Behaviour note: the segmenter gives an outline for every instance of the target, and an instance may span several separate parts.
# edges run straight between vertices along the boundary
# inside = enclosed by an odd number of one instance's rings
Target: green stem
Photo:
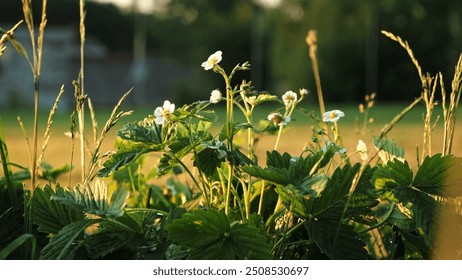
[[[383,225],[390,217],[393,212],[393,211],[395,207],[395,203],[393,201],[389,210],[386,214],[383,220],[381,221],[377,224],[373,226],[362,231],[358,232],[358,234],[362,234],[377,228]]]
[[[277,138],[274,149],[275,150],[279,149],[278,148],[279,143],[281,135],[282,135],[283,126],[281,125],[278,132]]]
[[[229,84],[229,81],[227,80],[226,84],[227,106],[227,127],[228,147],[229,151],[233,151],[233,115],[233,99],[232,90]]]
[[[205,197],[207,201],[208,199],[206,195],[206,191],[205,193],[203,189],[202,189],[200,184],[199,183],[195,178],[195,177],[186,165],[179,159],[173,154],[172,153],[168,153],[169,157],[170,156],[178,162],[188,174],[191,178],[196,186],[203,192]]]
[[[31,197],[33,194],[36,183],[37,175],[37,164],[38,142],[38,108],[39,98],[38,81],[36,77],[35,79],[35,88],[36,88],[34,92],[34,113],[33,134],[33,145],[32,162],[31,181],[31,187],[30,185]]]
[[[227,181],[227,186],[225,202],[225,214],[228,215],[229,213],[229,206],[230,194],[232,183],[233,172],[233,168],[232,164],[228,162],[228,166],[229,170]]]
[[[247,186],[245,181],[241,178],[240,180],[243,190],[244,201],[245,215],[245,219],[247,220],[249,219],[250,211],[250,198],[249,189]]]
[[[258,215],[261,215],[262,213],[262,209],[264,197],[265,187],[265,180],[262,180],[261,182],[262,186],[261,187],[259,203],[258,210]]]
[[[334,135],[334,143],[337,144],[339,138],[338,123],[336,122],[334,122],[334,130],[335,128]]]

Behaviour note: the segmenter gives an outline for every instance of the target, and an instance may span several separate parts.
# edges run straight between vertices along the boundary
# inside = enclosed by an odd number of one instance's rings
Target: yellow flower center
[[[332,112],[329,114],[329,118],[332,119],[336,118],[337,117],[336,113]]]
[[[209,62],[211,64],[209,65],[213,65],[217,64],[218,59],[216,58],[211,58]]]
[[[162,110],[162,114],[161,114],[164,119],[168,119],[168,117],[169,117],[171,113],[170,110],[164,109]]]

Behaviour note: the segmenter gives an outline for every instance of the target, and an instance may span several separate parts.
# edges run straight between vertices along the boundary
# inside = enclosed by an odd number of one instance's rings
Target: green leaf
[[[192,150],[192,148],[198,145],[198,142],[197,144],[191,143],[191,140],[189,136],[178,136],[180,137],[176,137],[174,142],[169,145],[170,152],[177,155],[177,157],[181,158],[185,156],[188,152]]]
[[[443,197],[457,197],[462,196],[462,158],[449,155],[443,157],[441,154],[437,154],[430,157],[426,157],[419,168],[415,177],[412,183],[413,186],[420,190],[429,194],[436,195]]]
[[[267,164],[268,168],[270,168],[289,169],[290,168],[292,156],[288,153],[280,154],[278,151],[274,150],[272,151],[267,151],[266,156],[267,154]]]
[[[254,105],[256,106],[262,103],[272,101],[277,101],[278,99],[278,97],[277,96],[266,93],[262,93],[257,96],[256,95],[255,103]]]
[[[70,172],[73,168],[69,165],[65,165],[61,167],[55,168],[51,166],[51,165],[44,162],[42,162],[40,166],[41,168],[42,173],[42,177],[49,181],[56,182],[60,176]]]
[[[90,258],[94,259],[101,258],[119,249],[129,243],[134,236],[133,232],[128,231],[123,229],[111,226],[109,227],[105,223],[102,225],[104,229],[86,237],[84,243]]]
[[[304,196],[300,194],[300,192],[296,190],[295,186],[291,185],[283,186],[278,185],[276,190],[277,194],[282,200],[284,204],[287,209],[292,209],[292,213],[297,217],[304,219],[308,218],[309,214],[306,208],[306,201]]]
[[[234,250],[239,247],[241,251],[240,254],[235,256],[239,259],[272,259],[272,255],[270,253],[271,246],[267,243],[267,237],[263,233],[263,231],[259,228],[246,223],[234,223],[231,227],[230,234],[231,243]]]
[[[442,210],[442,206],[434,199],[428,195],[418,191],[414,192],[415,196],[411,210],[417,227],[422,229],[425,234],[424,237],[427,243],[427,244],[431,245],[436,239],[438,222]]]
[[[389,161],[386,166],[379,166],[375,171],[372,177],[371,181],[382,198],[395,202],[399,202],[409,200],[406,197],[407,191],[402,189],[410,187],[412,183],[413,179],[413,173],[407,162],[402,162],[396,159],[393,161]]]
[[[240,131],[243,130],[250,128],[252,128],[252,125],[248,123],[244,123],[234,122],[232,125],[232,135],[234,135]],[[228,137],[227,132],[227,125],[224,125],[221,130],[220,134],[219,135],[219,139],[220,141],[224,141],[227,140]]]
[[[192,150],[199,149],[203,146],[208,147],[209,145],[206,143],[212,143],[214,142],[209,140],[213,139],[209,131],[200,131],[194,132],[194,131],[190,133],[186,130],[182,133],[177,134],[174,141],[168,146],[170,154],[173,154],[178,160],[182,160],[188,153],[192,153]],[[216,145],[211,144],[212,148]],[[198,127],[193,126],[195,130]]]
[[[54,188],[48,185],[43,188],[40,187],[35,189],[34,195],[32,199],[32,222],[38,226],[38,231],[52,234],[56,234],[65,226],[76,221],[83,220],[84,216],[83,212],[75,209],[67,205],[63,205],[57,201],[52,200],[51,198],[59,193],[64,193],[65,191],[58,183]]]
[[[206,147],[199,152],[194,160],[193,164],[207,176],[212,176],[216,172],[217,168],[221,166],[221,163],[225,160],[226,152],[218,148],[212,148]]]
[[[328,177],[324,175],[320,174],[315,174],[314,176],[306,178],[301,182],[299,186],[296,186],[301,190],[301,194],[304,195],[308,195],[311,197],[317,197],[324,190],[327,185],[328,181]]]
[[[173,244],[171,244],[168,248],[166,254],[166,259],[169,260],[180,260],[185,259],[187,258],[189,254],[189,250],[186,248],[185,247]]]
[[[117,135],[124,140],[126,140],[139,143],[143,143],[149,145],[158,145],[162,144],[162,140],[161,129],[155,124],[150,125],[142,122],[138,122],[136,123],[130,123],[124,126],[118,131]]]
[[[20,170],[22,171],[14,172],[11,177],[12,181],[21,182],[30,179],[30,171],[28,170]],[[0,186],[5,186],[7,181],[6,177],[0,177]]]
[[[381,139],[375,137],[373,138],[374,144],[374,145],[377,149],[381,151],[379,155],[384,162],[387,163],[388,161],[392,161],[396,158],[400,159],[404,159],[404,148],[398,146],[394,140],[389,140],[386,136]]]
[[[178,163],[178,161],[168,154],[164,153],[159,160],[159,162],[155,170],[155,175],[156,177],[160,177],[166,174],[174,168]]]
[[[353,260],[362,260],[370,258],[366,249],[365,248],[366,244],[361,240],[359,238],[358,234],[354,231],[352,226],[347,224],[339,223],[340,221],[324,219],[317,220],[310,220],[305,222],[305,227],[310,237],[317,245],[321,251],[323,253],[332,259]]]
[[[81,210],[86,213],[93,214],[103,217],[118,217],[123,215],[125,203],[129,193],[123,187],[119,186],[117,188],[112,194],[110,200],[108,198],[108,190],[105,182],[101,180],[97,180],[81,185],[80,184],[69,190],[59,192],[55,195],[53,195],[51,199],[67,205],[75,209]]]
[[[140,144],[136,145],[126,145],[119,147],[118,151],[110,156],[110,157],[103,165],[104,167],[98,172],[97,176],[102,177],[106,177],[121,168],[129,164],[137,159],[142,155],[151,152],[160,150],[160,147],[156,147],[148,146],[144,144]]]
[[[233,165],[238,166],[242,166],[249,165],[254,166],[257,164],[249,158],[238,149],[234,149],[234,150],[230,152],[229,151],[227,155],[230,162],[231,161]]]
[[[408,216],[403,214],[396,206],[393,211],[388,220],[388,224],[392,226],[394,232],[394,236],[391,242],[393,247],[398,246],[395,239],[400,237],[398,235],[402,236],[402,246],[404,246],[405,252],[404,258],[409,257],[416,258],[415,254],[420,254],[423,258],[427,259],[431,258],[433,254],[432,249],[427,243],[425,239],[423,234],[420,234],[416,226],[416,221]],[[392,248],[392,253],[394,254],[397,248]]]
[[[83,245],[83,234],[85,229],[90,226],[97,223],[102,221],[98,219],[93,220],[82,220],[76,221],[67,225],[55,235],[51,238],[49,243],[42,249],[41,254],[41,259],[50,260],[74,259],[76,251]]]
[[[212,110],[206,110],[208,111],[203,111],[195,113],[194,116],[196,118],[202,121],[209,122],[213,122],[217,121],[218,118],[216,113]]]
[[[410,209],[417,228],[423,237],[428,248],[418,247],[423,253],[429,255],[428,251],[433,250],[432,258],[451,259],[455,259],[460,258],[460,250],[462,250],[462,234],[461,230],[462,222],[462,217],[459,213],[455,213],[454,210],[436,200],[431,196],[416,189],[413,193],[414,197]]]
[[[264,169],[260,167],[254,166],[243,166],[242,169],[244,172],[254,177],[260,178],[278,184],[285,185],[289,184],[288,173],[288,171],[283,169],[276,169],[268,168]]]
[[[283,185],[292,184],[299,189],[305,188],[305,191],[308,192],[308,186],[315,186],[314,182],[318,183],[322,181],[321,177],[314,179],[311,178],[310,173],[314,167],[318,164],[321,158],[321,154],[312,155],[307,157],[293,157],[287,153],[281,154],[276,151],[267,152],[267,168],[263,169],[256,166],[249,167],[247,166],[243,167],[243,171],[253,176]],[[320,187],[319,191],[323,189]]]
[[[174,244],[189,248],[189,259],[267,259],[271,258],[270,249],[266,236],[264,236],[260,229],[247,224],[233,223],[231,226],[228,218],[225,214],[213,209],[208,210],[197,210],[183,215],[181,219],[177,219],[167,226],[168,233],[168,237]]]
[[[321,192],[320,196],[308,202],[307,209],[309,214],[314,217],[328,211],[332,208],[339,208],[343,211],[352,183],[352,182],[360,168],[360,164],[353,165],[355,166],[346,165],[342,168],[338,168],[335,170],[323,191]]]
[[[348,208],[346,214],[348,217],[358,222],[369,224],[372,222],[376,222],[376,214],[372,209],[379,204],[378,195],[376,191],[374,186],[370,182],[375,169],[367,166],[363,171],[354,191],[348,201]]]
[[[173,222],[167,227],[169,239],[178,245],[182,245],[190,247],[200,247],[209,245],[214,243],[221,239],[227,231],[229,233],[230,227],[228,219],[224,213],[211,209],[207,211],[201,210],[197,210],[190,213],[186,213],[179,219],[173,220]]]

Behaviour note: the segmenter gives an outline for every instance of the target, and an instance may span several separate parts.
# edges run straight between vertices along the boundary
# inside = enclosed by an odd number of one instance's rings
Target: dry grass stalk
[[[32,166],[32,161],[31,163],[32,157],[32,153],[29,138],[28,136],[25,128],[21,118],[20,116],[17,116],[17,118],[19,126],[20,127],[24,137],[25,138],[28,150],[29,158],[29,165]]]
[[[93,137],[93,141],[96,145],[97,139],[97,133],[98,125],[96,120],[94,108],[90,98],[88,98],[88,105],[91,119],[92,123]]]
[[[426,155],[432,155],[432,148],[431,150],[432,142],[431,133],[438,119],[435,122],[432,126],[432,117],[433,111],[437,103],[435,100],[436,87],[438,83],[438,76],[432,77],[428,74],[426,76],[426,81],[425,86],[422,93],[423,99],[424,105],[425,103],[426,113],[424,119],[424,128],[423,145],[421,159],[423,160]]]
[[[380,32],[389,38],[397,42],[406,50],[417,70],[420,79],[422,83],[423,86],[426,82],[425,76],[423,75],[421,67],[414,55],[407,41],[405,41],[401,38],[389,32],[383,30]]]
[[[46,0],[42,0],[42,5],[41,22],[39,28],[39,33],[36,42],[35,37],[35,30],[32,11],[32,5],[31,0],[22,0],[22,4],[25,21],[28,27],[31,40],[33,58],[33,62],[29,61],[31,66],[34,78],[34,114],[33,137],[33,147],[31,173],[31,183],[30,190],[32,196],[36,184],[37,176],[37,165],[38,143],[38,115],[39,93],[39,87],[41,71],[43,44],[45,29],[47,22],[46,14],[47,2]]]
[[[423,146],[421,160],[425,160],[424,159],[426,155],[431,155],[431,132],[434,126],[432,124],[432,119],[433,109],[437,104],[434,100],[436,89],[437,77],[433,78],[428,74],[424,75],[421,67],[407,41],[404,40],[398,36],[386,31],[381,31],[384,35],[397,42],[406,50],[408,54],[416,68],[422,85],[422,90],[421,96],[426,108],[426,114],[424,118],[424,125]]]
[[[317,52],[317,32],[314,30],[309,30],[307,35],[305,39],[306,42],[309,47],[309,55],[312,62],[313,72],[314,74],[317,91],[318,96],[318,100],[320,108],[321,115],[324,115],[325,111],[325,107],[323,97],[320,75],[319,70],[319,66],[316,54]]]
[[[89,166],[89,170],[88,174],[83,182],[88,182],[92,180],[96,176],[95,172],[99,164],[100,158],[101,160],[100,153],[100,149],[103,141],[106,135],[113,126],[118,122],[120,118],[132,114],[132,111],[125,112],[123,111],[118,112],[119,109],[124,101],[128,96],[131,93],[132,89],[124,94],[113,109],[110,116],[102,130],[100,135],[96,142],[96,146],[94,151],[92,155],[91,161]]]
[[[446,93],[444,86],[443,78],[441,73],[439,73],[441,90],[442,94],[442,102],[444,123],[443,148],[443,155],[447,155],[451,153],[455,128],[457,114],[458,104],[460,100],[460,96],[462,91],[461,82],[462,84],[462,53],[459,57],[458,63],[455,68],[454,76],[452,82],[452,89],[449,98],[449,105],[447,108]]]
[[[52,108],[49,113],[49,116],[47,122],[47,126],[44,135],[44,141],[42,146],[41,153],[38,159],[36,164],[36,168],[40,168],[39,167],[43,159],[45,151],[47,147],[51,134],[51,129],[53,121],[53,118],[56,112],[57,106],[58,108],[59,101],[61,97],[64,92],[64,85],[62,85]]]
[[[8,31],[4,31],[4,30],[0,28],[0,33],[4,33],[3,34],[0,38],[0,57],[3,55],[6,48],[5,44],[7,41],[11,41],[11,40],[13,37],[13,35],[16,30],[23,21],[24,20],[21,20],[14,26],[9,30]]]
[[[86,98],[84,83],[84,56],[85,34],[85,0],[80,0],[79,8],[80,14],[80,23],[79,27],[80,33],[80,69],[78,83],[79,88],[76,92],[77,107],[78,123],[79,128],[80,140],[81,172],[81,177],[83,183],[86,177],[85,170],[85,142],[84,138],[85,126],[85,104],[84,102]]]

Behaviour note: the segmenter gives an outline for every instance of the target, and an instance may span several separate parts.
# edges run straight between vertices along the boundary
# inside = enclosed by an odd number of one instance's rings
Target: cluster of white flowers
[[[155,119],[155,123],[159,125],[166,123],[170,115],[174,112],[175,108],[175,104],[171,103],[170,101],[166,100],[164,103],[162,107],[157,107],[154,112]]]

